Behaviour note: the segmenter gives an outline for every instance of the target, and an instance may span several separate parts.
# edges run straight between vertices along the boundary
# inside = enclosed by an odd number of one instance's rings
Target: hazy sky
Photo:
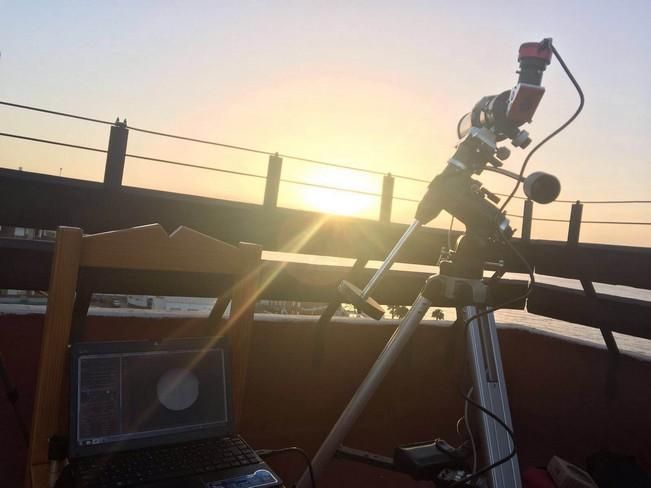
[[[651,106],[651,1],[446,2],[426,1],[182,2],[37,2],[0,0],[0,100],[38,106],[111,120],[125,116],[132,125],[426,179],[442,170],[456,143],[455,123],[480,97],[510,89],[516,81],[517,51],[520,43],[551,37],[585,91],[586,107],[578,120],[532,158],[530,169],[550,171],[562,179],[561,199],[651,199],[651,158],[648,148]],[[262,200],[264,181],[129,159],[124,183],[254,202]],[[103,156],[0,138],[0,165],[88,179],[103,178]],[[175,142],[131,132],[128,152],[265,175],[266,156]],[[108,128],[0,107],[0,130],[106,148]],[[536,143],[575,111],[579,98],[555,59],[542,81],[547,91],[529,131]],[[283,182],[279,204],[296,208],[333,209],[344,205],[366,217],[377,218],[378,199],[323,192]],[[283,178],[380,192],[382,178],[285,160]],[[651,246],[651,227],[583,226],[582,240]],[[591,206],[584,208],[585,220],[651,221],[651,205]],[[567,233],[565,224],[535,223],[534,238],[563,239]],[[396,180],[396,195],[420,199],[425,185]],[[539,217],[568,218],[570,205],[558,203],[534,210]],[[395,201],[394,221],[410,221],[415,205]],[[508,192],[512,181],[488,176],[482,179],[492,191]],[[505,167],[517,171],[525,153],[515,148]],[[515,201],[508,210],[521,215],[521,202]],[[444,227],[447,217],[434,223]]]

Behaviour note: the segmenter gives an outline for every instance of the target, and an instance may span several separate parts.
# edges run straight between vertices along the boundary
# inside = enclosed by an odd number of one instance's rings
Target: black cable
[[[28,445],[29,440],[29,436],[27,427],[21,416],[17,406],[18,396],[18,389],[11,383],[8,372],[6,368],[2,354],[0,354],[0,379],[4,388],[6,397],[12,407],[15,417],[17,426],[26,445]]]
[[[572,123],[583,109],[585,97],[581,88],[569,69],[554,46],[551,44],[551,49],[578,92],[580,98],[580,102],[578,107],[574,114],[563,124],[561,126],[546,137],[529,152],[522,165],[519,175],[519,179],[522,179],[524,172],[529,161],[535,152],[543,145],[567,127],[571,123]],[[501,213],[514,196],[520,185],[520,180],[518,180],[515,185],[511,193],[504,203],[500,208]]]
[[[311,461],[309,457],[306,452],[302,449],[294,446],[285,448],[277,449],[268,449],[256,450],[256,452],[261,458],[265,458],[279,454],[287,452],[297,452],[301,454],[305,459],[307,464],[310,476],[312,488],[316,488],[315,478]]]
[[[455,219],[454,215],[452,215],[450,223],[447,234],[448,252],[450,252],[452,248],[451,240],[451,236]]]
[[[517,454],[517,450],[515,446],[515,440],[513,431],[505,422],[492,412],[473,400],[467,395],[460,393],[467,402],[485,413],[495,420],[509,435],[512,442],[513,448],[509,454],[501,459],[457,481],[448,487],[449,488],[464,485],[470,481],[474,480],[498,466],[507,462]]]

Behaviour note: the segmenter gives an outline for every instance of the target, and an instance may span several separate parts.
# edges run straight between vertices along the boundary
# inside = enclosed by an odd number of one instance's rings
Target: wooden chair
[[[230,334],[233,353],[233,402],[236,421],[241,417],[245,391],[248,354],[254,308],[258,290],[258,274],[262,247],[242,242],[236,247],[184,227],[168,235],[159,224],[145,226],[85,236],[79,228],[63,227],[58,229],[52,263],[47,307],[44,322],[26,478],[26,486],[47,487],[48,438],[54,434],[67,434],[68,344],[84,338],[84,323],[93,292],[179,296],[198,296],[219,297],[207,321],[203,320],[203,329],[195,327],[176,335]],[[228,320],[221,320],[229,302],[233,302]]]

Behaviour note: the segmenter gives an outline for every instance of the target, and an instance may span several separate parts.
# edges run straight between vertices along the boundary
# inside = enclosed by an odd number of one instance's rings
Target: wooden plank
[[[176,295],[211,297],[217,296],[232,286],[232,277],[224,274],[191,273],[177,272],[116,270],[84,268],[83,273],[91,289],[97,293]],[[327,302],[337,298],[334,294],[338,283],[345,278],[350,269],[345,266],[320,265],[275,261],[263,261],[261,267],[261,282],[260,299],[321,302]],[[377,289],[376,294],[383,304],[411,304],[429,274],[417,272],[391,271]],[[0,273],[0,288],[12,288],[11,284],[18,282],[25,286],[18,289],[47,289],[47,284],[44,280],[50,275],[42,271],[31,277],[20,276],[19,270],[25,265],[30,269],[28,260],[32,255],[24,257],[17,251],[3,247],[3,240],[0,238],[0,256],[13,263],[14,272],[7,274]],[[358,281],[362,285],[368,281],[375,271],[371,269],[360,270]],[[41,263],[50,263],[41,256]]]
[[[33,488],[49,488],[49,464],[40,464],[36,465],[32,465],[30,470],[31,478],[31,485],[26,483],[26,486]],[[29,477],[26,476],[26,482],[29,482]]]
[[[48,288],[54,243],[50,241],[37,241],[9,238],[0,238],[0,289],[39,290],[44,291]]]
[[[143,189],[123,188],[118,191],[105,192],[101,184],[0,169],[0,193],[5,198],[0,211],[0,224],[54,229],[59,225],[81,226],[86,232],[98,232],[159,222],[169,232],[183,225],[235,245],[240,241],[257,242],[266,250],[356,258],[363,254],[374,260],[382,260],[406,229],[403,224],[384,224],[368,220],[333,216],[291,209],[266,209],[261,206]],[[528,247],[514,242],[541,274],[651,289],[651,248],[581,244],[569,249],[563,242],[535,241]],[[447,245],[447,230],[423,228],[415,234],[401,253],[400,261],[415,264],[432,264],[436,262],[441,246]],[[506,256],[506,271],[522,271],[522,264],[504,246],[495,246],[488,259]]]
[[[0,208],[0,224],[50,229],[60,225],[73,225],[83,228],[86,233],[102,232],[158,222],[169,232],[183,225],[235,245],[242,241],[259,243],[266,250],[349,257],[365,254],[371,259],[383,259],[404,231],[405,226],[400,224],[384,224],[369,220],[320,214],[315,212],[281,208],[267,209],[259,205],[235,202],[150,190],[124,187],[115,191],[105,192],[101,184],[0,169],[0,192],[5,203]],[[406,257],[412,255],[422,264],[431,264],[436,262],[441,246],[447,245],[447,231],[425,228],[417,233],[420,237],[410,241],[404,251]]]
[[[527,310],[531,313],[569,322],[608,330],[642,338],[651,339],[651,325],[649,321],[651,314],[651,302],[596,293],[596,298],[587,297],[582,290],[576,290],[545,284],[536,284],[527,304]]]
[[[255,304],[259,295],[259,281],[260,261],[262,250],[261,246],[248,243],[241,243],[240,248],[245,260],[245,270],[238,278],[233,290],[230,316],[224,327],[223,331],[229,335],[231,340],[233,357],[232,362],[233,368],[233,407],[235,418],[236,431],[240,429],[243,410],[245,402],[249,355]]]
[[[82,231],[76,228],[61,228],[57,233],[57,237],[51,275],[46,316],[44,320],[42,341],[30,442],[29,465],[48,463],[47,453],[49,436],[66,432],[59,415],[64,397],[64,379],[67,361],[67,346],[69,339],[79,264],[79,257],[82,239]]]
[[[339,282],[347,277],[350,268],[342,266],[332,266],[265,261],[262,267],[262,283],[266,285],[261,291],[261,298],[266,299],[317,302],[329,302],[338,299],[336,288]],[[373,297],[382,305],[411,305],[431,273],[390,270],[374,290]],[[501,303],[512,297],[522,295],[526,290],[526,282],[517,280],[501,280],[493,289],[494,303]],[[374,269],[359,270],[358,284],[367,283],[375,271]],[[520,309],[524,307],[524,302],[520,301],[507,307]],[[450,302],[442,302],[433,305],[440,306],[451,306]]]
[[[182,226],[177,229],[168,236],[161,224],[147,225],[84,236],[80,266],[87,267],[138,270],[175,271],[202,273],[219,273],[234,274],[240,272],[243,264],[237,248],[214,238]]]
[[[101,269],[94,268],[82,268],[84,276],[94,293],[107,293],[137,295],[183,296],[204,297],[215,297],[232,287],[233,275],[189,272],[150,271]]]
[[[651,289],[651,248],[646,248],[627,246],[617,246],[597,244],[580,244],[573,246],[568,246],[561,242],[547,241],[531,241],[530,256],[535,265],[536,273],[545,275],[617,285],[623,285],[641,288]]]

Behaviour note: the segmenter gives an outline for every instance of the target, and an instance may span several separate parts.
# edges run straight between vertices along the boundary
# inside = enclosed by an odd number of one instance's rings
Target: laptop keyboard
[[[78,467],[79,486],[96,488],[133,486],[138,484],[165,479],[222,470],[262,462],[256,453],[239,437],[210,439],[163,447],[151,448],[113,454],[109,457],[96,457],[79,460]]]

